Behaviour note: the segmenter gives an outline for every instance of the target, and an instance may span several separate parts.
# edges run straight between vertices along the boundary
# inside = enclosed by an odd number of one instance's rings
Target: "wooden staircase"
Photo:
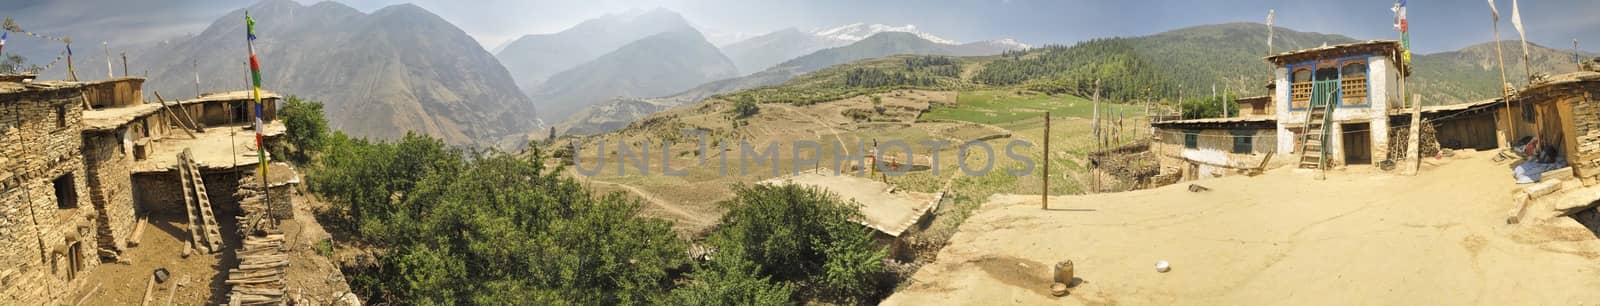
[[[1335,99],[1339,84],[1339,80],[1328,80],[1326,81],[1315,81],[1313,85],[1313,93],[1307,107],[1300,146],[1300,159],[1298,168],[1315,170],[1317,179],[1324,179],[1329,162],[1328,148],[1332,133],[1333,115],[1336,108]]]
[[[178,155],[178,170],[182,187],[184,193],[185,207],[188,213],[191,238],[191,247],[209,253],[214,253],[222,250],[222,240],[216,218],[198,166],[194,161],[191,151],[187,148]]]

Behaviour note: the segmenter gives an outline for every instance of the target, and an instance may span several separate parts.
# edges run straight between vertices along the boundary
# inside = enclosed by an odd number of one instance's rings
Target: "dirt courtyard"
[[[934,263],[919,270],[905,287],[882,303],[886,305],[1074,304],[1343,305],[1571,305],[1600,303],[1600,238],[1568,217],[1542,222],[1525,219],[1522,225],[1504,224],[1514,186],[1506,166],[1489,161],[1489,154],[1473,153],[1428,169],[1418,177],[1330,172],[1326,181],[1314,181],[1309,174],[1281,168],[1257,177],[1235,177],[1197,181],[1213,191],[1192,194],[1183,183],[1153,190],[1099,195],[1053,197],[1050,211],[1039,210],[1039,195],[996,195],[965,223]],[[1050,266],[1060,260],[1073,260],[1079,283],[1066,298],[1049,296]],[[1158,260],[1170,261],[1173,270],[1160,274],[1153,268]]]

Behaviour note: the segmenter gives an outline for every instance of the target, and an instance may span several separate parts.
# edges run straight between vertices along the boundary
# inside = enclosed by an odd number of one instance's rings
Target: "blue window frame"
[[[1334,79],[1341,79],[1345,73],[1343,70],[1346,65],[1356,62],[1360,62],[1365,63],[1365,69],[1364,74],[1367,79],[1366,85],[1368,94],[1366,103],[1361,107],[1370,107],[1372,82],[1371,81],[1372,76],[1370,72],[1372,63],[1367,59],[1372,55],[1359,55],[1355,56],[1349,56],[1336,59],[1333,67],[1321,67],[1317,66],[1319,60],[1308,61],[1287,65],[1289,74],[1290,88],[1289,95],[1287,95],[1282,106],[1292,111],[1306,110],[1306,107],[1294,107],[1293,98],[1293,86],[1296,82],[1295,74],[1297,70],[1304,68],[1310,71],[1311,79],[1314,80],[1320,79],[1319,74],[1319,70],[1326,69],[1333,69]],[[1343,97],[1343,89],[1336,92],[1335,100],[1338,104],[1339,108],[1344,108]],[[1310,80],[1305,80],[1304,82],[1309,82]]]

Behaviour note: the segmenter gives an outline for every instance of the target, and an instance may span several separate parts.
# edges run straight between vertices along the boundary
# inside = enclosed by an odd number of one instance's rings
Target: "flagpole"
[[[1513,24],[1519,33],[1520,38],[1523,51],[1523,61],[1525,68],[1525,77],[1528,85],[1533,79],[1533,75],[1531,71],[1531,66],[1527,40],[1525,31],[1522,25],[1520,14],[1520,7],[1517,0],[1513,0],[1513,14],[1512,18]]]
[[[109,47],[107,42],[102,42],[102,44],[106,60],[107,66],[107,70],[108,80],[114,78],[114,72],[112,60],[109,54]]]
[[[261,183],[262,201],[262,207],[267,207],[269,202],[270,194],[267,178],[267,157],[263,141],[264,129],[262,122],[263,113],[260,91],[260,85],[261,81],[259,69],[259,63],[254,52],[253,41],[255,39],[254,22],[246,10],[245,17],[247,28],[247,49],[249,53],[249,65],[252,81],[250,91],[254,102],[253,109],[255,117],[254,124],[258,154],[259,179]]]
[[[1501,82],[1499,86],[1502,93],[1502,97],[1505,107],[1505,121],[1508,133],[1505,145],[1510,146],[1509,142],[1515,141],[1516,135],[1515,130],[1515,126],[1512,122],[1513,116],[1511,109],[1511,102],[1509,98],[1508,83],[1503,55],[1501,39],[1498,30],[1498,12],[1494,5],[1493,1],[1489,0],[1489,2],[1493,16],[1493,30],[1496,49],[1496,54],[1499,65]]]

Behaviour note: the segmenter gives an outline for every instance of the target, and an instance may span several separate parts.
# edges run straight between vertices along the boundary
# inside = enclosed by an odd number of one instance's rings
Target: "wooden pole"
[[[114,76],[113,62],[111,57],[109,54],[109,47],[107,42],[102,42],[105,57],[106,57],[108,79],[116,78]]]
[[[1409,128],[1409,136],[1407,146],[1407,150],[1402,171],[1403,175],[1413,176],[1418,174],[1420,166],[1420,126],[1422,123],[1420,116],[1421,104],[1421,95],[1416,93],[1413,97],[1415,106],[1412,109],[1412,117],[1411,124]]]
[[[147,286],[140,304],[142,306],[146,306],[150,304],[152,296],[152,292],[155,284],[155,276],[152,274],[147,282]]]
[[[1500,37],[1498,33],[1498,18],[1494,19],[1494,36],[1496,47],[1496,54],[1499,65],[1501,82],[1500,87],[1505,108],[1505,120],[1507,133],[1506,138],[1508,142],[1514,142],[1516,138],[1515,127],[1513,120],[1514,118],[1511,109],[1511,101],[1509,98],[1509,90],[1507,87],[1508,83],[1506,75],[1505,63],[1504,63]],[[1509,148],[1510,143],[1500,144]]]
[[[191,60],[192,69],[194,76],[194,81],[196,96],[197,98],[201,96],[200,81],[198,74],[197,61]]]
[[[1048,209],[1048,199],[1050,191],[1049,178],[1049,168],[1051,156],[1051,152],[1049,147],[1050,137],[1050,112],[1046,111],[1044,115],[1045,125],[1044,123],[1043,158],[1043,171],[1042,182],[1043,184],[1041,200],[1041,209]]]

